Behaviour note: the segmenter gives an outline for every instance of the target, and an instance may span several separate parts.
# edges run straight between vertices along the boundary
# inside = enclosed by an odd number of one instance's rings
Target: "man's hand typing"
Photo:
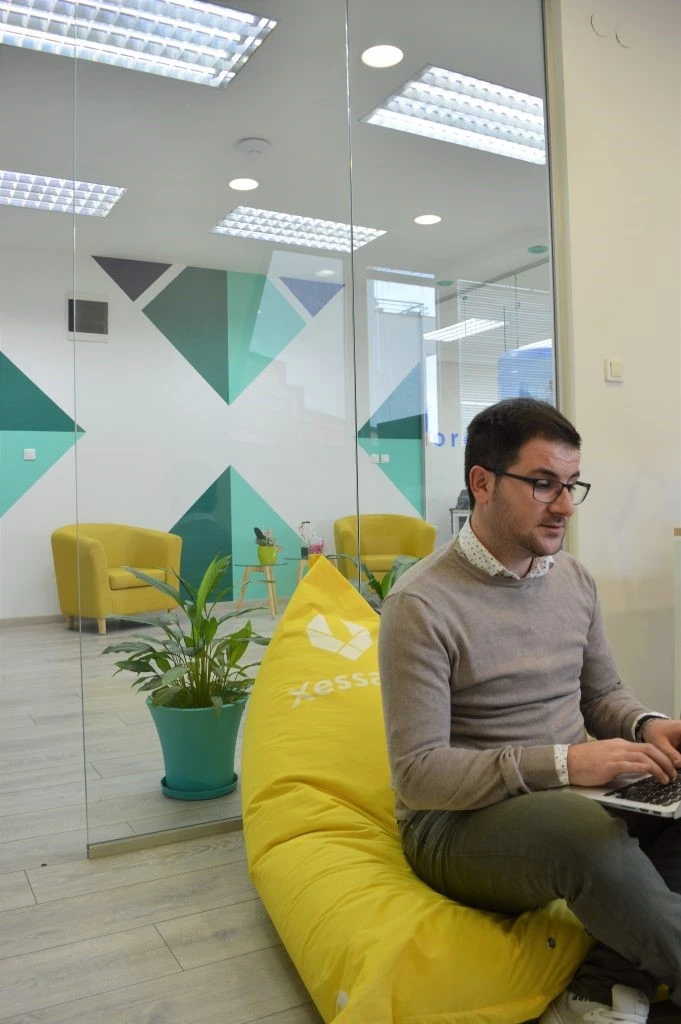
[[[653,718],[644,723],[641,733],[642,737],[649,746],[651,744],[668,757],[677,770],[681,769],[681,753],[679,749],[681,745],[681,721],[658,718]]]
[[[567,767],[570,784],[582,786],[598,786],[607,784],[620,774],[631,773],[649,773],[663,783],[667,783],[676,777],[676,769],[670,754],[652,742],[638,743],[622,739],[610,739],[587,742],[569,746],[567,756]],[[652,719],[645,727],[644,734],[648,736]],[[679,762],[679,752],[670,747],[675,756],[675,760]]]

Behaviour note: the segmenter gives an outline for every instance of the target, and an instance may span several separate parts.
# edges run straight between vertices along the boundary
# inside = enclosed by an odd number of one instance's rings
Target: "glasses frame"
[[[592,485],[584,481],[578,480],[571,483],[566,483],[546,477],[534,478],[485,466],[481,468],[499,477],[507,477],[532,484],[532,493],[533,499],[540,503],[548,505],[554,503],[561,497],[563,490],[567,490],[574,506],[582,504],[586,500]],[[560,487],[558,493],[547,501],[543,498],[536,495],[536,484],[548,482]],[[577,501],[573,495],[573,489],[578,485],[585,489],[582,497]]]

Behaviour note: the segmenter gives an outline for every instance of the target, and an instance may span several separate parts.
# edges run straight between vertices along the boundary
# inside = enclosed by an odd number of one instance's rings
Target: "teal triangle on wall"
[[[67,431],[46,430],[0,430],[0,465],[2,469],[0,476],[0,516],[4,515],[18,500],[70,450],[82,435],[83,431],[76,432],[72,429]],[[27,448],[34,450],[36,456],[34,460],[24,460],[24,452]]]
[[[272,534],[283,547],[274,570],[277,597],[290,596],[296,584],[301,542],[298,534],[276,513],[272,507],[232,466],[229,471],[231,477],[232,523],[232,545],[235,580],[235,590],[237,595],[244,568],[248,565],[258,564],[254,530],[257,525],[262,531],[271,530]],[[267,596],[265,584],[254,580],[248,584],[245,598],[266,601]]]
[[[264,275],[229,271],[227,277],[227,303],[229,359],[229,401],[233,402],[303,329],[305,322]]]
[[[424,405],[421,368],[418,364],[400,383],[359,430],[359,438],[375,437],[382,438],[422,439],[424,431]]]
[[[411,504],[421,517],[425,511],[424,461],[424,446],[421,439],[359,437],[358,442],[361,448],[369,454],[387,454],[390,462],[377,464],[375,468],[385,474]]]
[[[217,555],[230,555],[232,551],[231,516],[231,480],[228,468],[214,481],[171,528],[170,532],[179,534],[183,540],[180,573],[192,586],[197,587],[210,561]],[[230,588],[225,600],[233,600],[234,572],[231,562],[223,586]]]
[[[204,379],[225,401],[229,402],[227,335],[227,271],[187,267],[144,308],[144,313]]]
[[[70,416],[65,412],[4,354],[0,353],[0,430],[17,431],[54,431],[60,433],[82,431]]]

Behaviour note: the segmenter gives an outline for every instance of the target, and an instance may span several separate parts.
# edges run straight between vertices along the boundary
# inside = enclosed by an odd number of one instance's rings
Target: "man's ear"
[[[475,501],[476,505],[486,505],[490,500],[493,488],[494,479],[494,475],[482,467],[476,465],[471,468],[469,475],[469,482]]]

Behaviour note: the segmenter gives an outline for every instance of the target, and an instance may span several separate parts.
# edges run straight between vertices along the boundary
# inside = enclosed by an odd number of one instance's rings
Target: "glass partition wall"
[[[0,453],[17,480],[0,521],[2,619],[52,615],[37,627],[45,652],[75,677],[50,713],[64,716],[65,743],[79,743],[78,676],[82,679],[88,842],[94,854],[108,843],[240,819],[240,791],[201,802],[169,799],[162,791],[163,759],[149,711],[104,647],[151,628],[111,615],[104,634],[85,612],[70,632],[58,612],[49,541],[52,530],[67,524],[128,524],[182,536],[181,573],[195,583],[213,554],[230,554],[229,584],[258,631],[270,636],[301,574],[301,528],[334,556],[334,521],[344,515],[381,512],[426,517],[438,527],[438,545],[449,541],[465,517],[463,453],[467,424],[478,409],[508,394],[531,394],[552,400],[555,393],[547,174],[542,113],[544,86],[540,0],[425,0],[420,4],[354,0],[247,0],[222,11],[197,1],[173,8],[148,0],[146,20],[126,21],[127,55],[119,67],[107,57],[0,46],[3,91],[2,136],[7,168],[94,184],[95,217],[1,206],[0,417],[23,380],[43,394],[52,419],[37,442],[40,418],[1,419]],[[273,614],[258,565],[254,528],[271,531],[282,549],[273,572],[278,605]],[[368,49],[382,43],[399,48],[398,54],[374,67]],[[167,38],[182,23],[179,40],[153,44],[147,35],[156,21]],[[30,448],[52,453],[31,480]],[[192,43],[210,36],[209,55],[198,56]],[[48,747],[44,762],[56,772],[60,757]],[[78,17],[90,18],[90,7],[77,4]]]

